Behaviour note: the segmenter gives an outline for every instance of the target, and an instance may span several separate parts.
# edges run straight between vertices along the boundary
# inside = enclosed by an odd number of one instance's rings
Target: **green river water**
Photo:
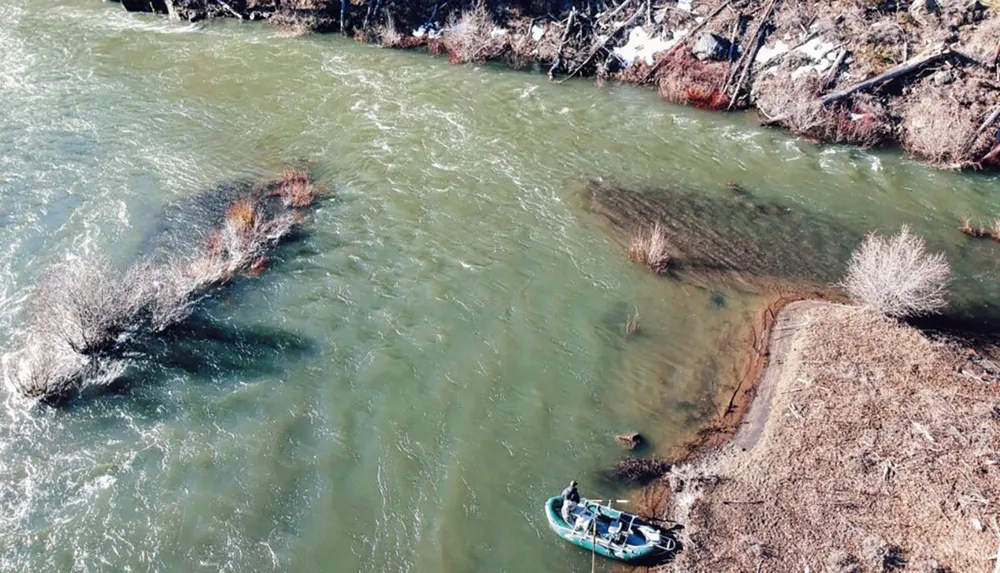
[[[803,250],[833,276],[841,271],[843,248],[865,232],[909,223],[954,263],[956,307],[981,311],[997,301],[996,243],[969,241],[954,229],[960,216],[1000,214],[997,178],[936,172],[892,152],[823,147],[756,127],[745,117],[715,115],[665,105],[649,90],[574,82],[552,86],[544,76],[492,67],[456,67],[423,54],[389,51],[332,36],[290,37],[263,25],[228,22],[193,27],[92,0],[3,0],[0,10],[0,328],[7,358],[17,346],[30,289],[55,260],[99,250],[122,262],[136,258],[171,206],[225,180],[271,177],[285,166],[305,160],[332,195],[315,210],[303,239],[280,250],[271,271],[224,291],[127,385],[52,408],[27,405],[6,389],[0,416],[0,569],[7,571],[329,571],[400,572],[590,571],[590,555],[559,541],[546,530],[541,504],[575,477],[589,497],[636,496],[600,478],[621,454],[611,439],[616,431],[639,430],[652,440],[651,452],[667,452],[706,415],[717,392],[732,380],[733,335],[760,298],[656,277],[625,260],[622,242],[588,210],[579,190],[587,179],[696,193],[708,211],[736,179],[765,199],[831,222],[844,234],[776,248]],[[641,335],[626,341],[622,326],[633,307],[643,315]]]

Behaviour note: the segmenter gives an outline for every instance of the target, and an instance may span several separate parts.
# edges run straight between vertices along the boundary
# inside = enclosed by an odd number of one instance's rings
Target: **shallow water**
[[[622,242],[588,211],[580,192],[586,179],[701,193],[707,209],[726,196],[725,182],[737,179],[761,199],[831,221],[844,235],[803,241],[832,276],[843,265],[841,242],[908,222],[956,265],[956,306],[975,309],[998,301],[995,265],[1000,244],[970,241],[954,230],[961,216],[1000,213],[996,178],[934,172],[891,152],[822,147],[753,126],[748,119],[665,106],[650,91],[577,82],[550,86],[542,76],[490,67],[453,67],[421,54],[387,51],[335,37],[288,37],[265,26],[230,23],[194,26],[123,12],[118,5],[88,0],[6,0],[0,7],[0,278],[0,328],[8,353],[16,348],[29,290],[52,262],[87,251],[105,250],[123,264],[138,255],[175,206],[220,182],[271,176],[287,165],[304,161],[333,193],[314,213],[303,240],[282,248],[270,272],[220,293],[185,328],[173,333],[114,390],[77,399],[63,408],[26,407],[7,390],[0,418],[0,555],[4,570],[451,571],[588,571],[591,555],[557,541],[546,531],[541,504],[574,476],[589,497],[630,495],[599,478],[619,454],[611,438],[616,431],[639,430],[663,453],[710,411],[713,394],[734,379],[728,351],[756,298],[652,277],[624,259]],[[641,313],[642,333],[626,341],[623,325],[634,308]]]

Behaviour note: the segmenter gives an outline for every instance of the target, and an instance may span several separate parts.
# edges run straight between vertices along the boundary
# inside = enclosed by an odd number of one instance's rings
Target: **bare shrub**
[[[628,255],[631,260],[645,265],[658,274],[665,273],[668,269],[670,259],[668,238],[666,232],[660,224],[656,223],[651,227],[635,231],[629,238]]]
[[[33,313],[43,328],[61,338],[75,353],[90,355],[107,350],[127,331],[134,326],[134,316],[146,307],[150,294],[146,283],[140,279],[144,269],[139,266],[130,269],[125,277],[121,276],[103,255],[96,254],[70,259],[51,268],[35,291]]]
[[[901,126],[901,142],[907,151],[932,162],[942,164],[960,162],[968,159],[966,151],[967,144],[978,128],[978,116],[972,108],[958,102],[948,91],[925,86],[922,90],[914,91],[914,97],[901,107],[900,114],[903,118]]]
[[[502,54],[506,47],[506,34],[497,28],[485,2],[480,1],[473,9],[463,12],[458,20],[449,22],[448,30],[442,36],[443,45],[449,55],[449,62],[454,63],[480,63],[497,57]]]
[[[378,28],[376,31],[379,45],[385,48],[392,48],[398,46],[401,42],[402,38],[401,34],[397,31],[395,24],[392,18],[388,18],[386,23]]]
[[[886,142],[892,134],[892,124],[888,112],[882,104],[869,96],[859,94],[851,102],[825,106],[820,103],[818,97],[820,78],[815,74],[802,78],[794,78],[788,71],[780,71],[757,81],[754,90],[754,102],[758,109],[770,122],[784,126],[795,134],[820,140],[861,146],[867,148],[878,146]]]
[[[927,253],[924,240],[910,232],[905,224],[897,235],[887,238],[872,232],[852,255],[847,272],[842,284],[852,299],[874,310],[891,317],[899,318],[939,312],[947,305],[946,288],[951,269],[942,253]]]
[[[214,288],[241,274],[256,276],[267,267],[269,250],[304,219],[297,208],[309,206],[315,198],[315,190],[306,173],[286,170],[280,179],[233,200],[217,228],[211,230],[203,244],[191,255],[184,257],[175,254],[156,264],[143,259],[121,273],[100,253],[75,257],[53,266],[35,289],[27,321],[26,340],[10,378],[21,395],[37,398],[61,394],[73,387],[110,381],[120,374],[125,365],[121,359],[126,343],[140,336],[158,332],[187,318],[196,303]]]
[[[289,169],[282,172],[276,186],[270,195],[280,197],[285,207],[301,208],[310,206],[314,201],[317,195],[317,191],[306,172],[293,169]]]

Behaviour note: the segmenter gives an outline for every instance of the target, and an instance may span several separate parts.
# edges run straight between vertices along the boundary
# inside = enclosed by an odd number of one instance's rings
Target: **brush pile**
[[[9,378],[20,395],[32,398],[52,398],[85,386],[113,381],[127,366],[126,358],[142,337],[154,335],[186,319],[201,299],[239,276],[257,275],[267,267],[267,254],[304,219],[304,210],[314,202],[316,190],[305,173],[289,169],[279,179],[230,198],[228,208],[200,240],[200,245],[187,255],[172,253],[156,258],[143,258],[121,272],[101,252],[73,257],[51,267],[32,294],[23,346],[14,362]]]

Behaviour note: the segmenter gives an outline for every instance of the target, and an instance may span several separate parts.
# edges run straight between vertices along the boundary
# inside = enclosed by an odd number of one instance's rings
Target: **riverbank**
[[[995,133],[1000,115],[1000,10],[976,2],[944,4],[931,0],[870,5],[844,0],[778,2],[763,0],[652,3],[635,0],[564,2],[398,2],[386,0],[122,0],[127,10],[159,12],[190,21],[219,17],[267,21],[296,32],[337,32],[389,48],[425,49],[456,64],[498,61],[547,73],[555,82],[583,76],[650,86],[671,102],[722,111],[756,109],[764,125],[778,126],[811,140],[864,146],[898,145],[907,153],[942,168],[987,169],[999,166],[1000,142]]]
[[[734,436],[725,445],[675,466],[657,486],[670,498],[658,517],[681,523],[684,549],[664,571],[886,571],[905,568],[923,571],[991,571],[1000,540],[1000,517],[991,501],[1000,498],[1000,412],[997,408],[998,370],[991,360],[994,349],[970,349],[950,339],[932,338],[909,326],[838,304],[805,301],[792,303],[779,313],[769,337],[769,360],[754,392],[755,397]]]

